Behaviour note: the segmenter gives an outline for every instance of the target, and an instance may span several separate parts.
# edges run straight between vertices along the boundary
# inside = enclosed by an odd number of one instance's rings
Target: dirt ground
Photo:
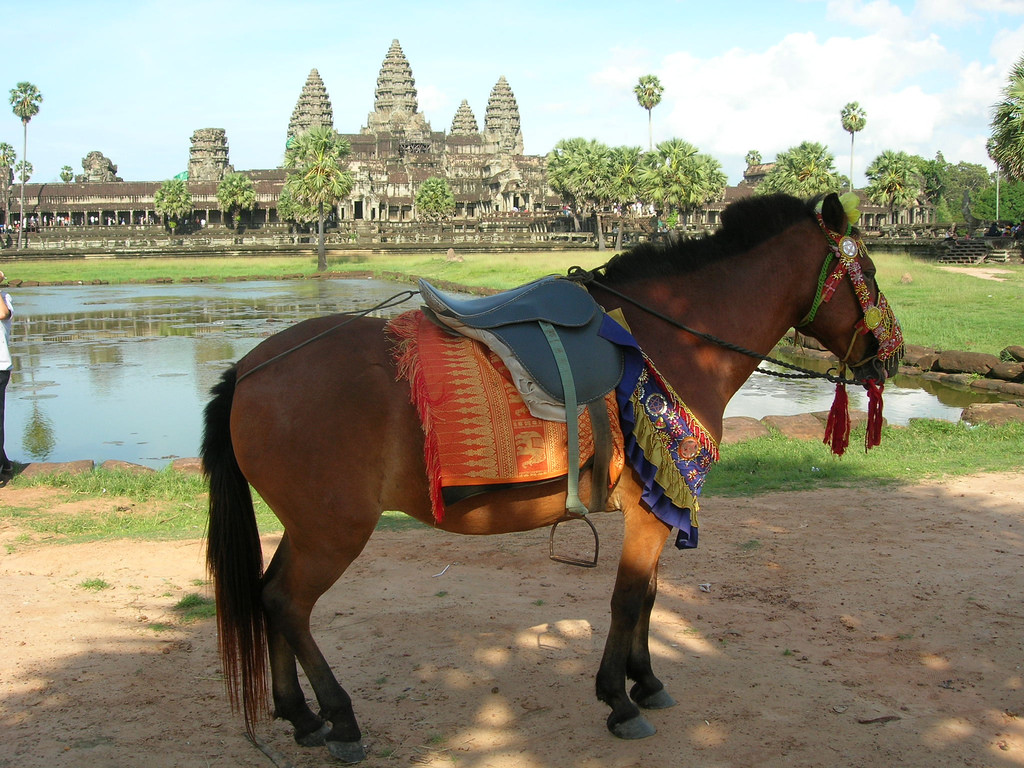
[[[601,564],[591,571],[557,564],[547,558],[547,531],[501,537],[465,538],[420,529],[375,534],[363,555],[317,607],[313,632],[355,701],[369,757],[363,766],[427,765],[508,768],[619,768],[792,766],[1024,766],[1024,472],[933,481],[907,487],[835,489],[705,501],[699,550],[664,552],[652,633],[656,670],[680,705],[648,714],[659,733],[637,743],[617,741],[604,730],[605,707],[593,697],[593,680],[609,622],[608,603],[620,538],[621,517],[600,515]],[[239,717],[230,713],[219,674],[213,619],[183,623],[173,608],[185,593],[206,591],[201,541],[25,545],[11,525],[0,530],[0,644],[0,766],[270,767],[275,763],[246,740]],[[334,762],[324,750],[297,747],[284,724],[266,722],[258,733],[281,766],[325,766]],[[0,490],[0,504],[17,506],[40,489]],[[94,579],[108,584],[103,590],[82,587]]]

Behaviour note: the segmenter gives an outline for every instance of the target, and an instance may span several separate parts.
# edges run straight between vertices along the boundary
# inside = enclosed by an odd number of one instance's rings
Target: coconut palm
[[[168,226],[173,232],[180,220],[192,211],[192,198],[184,179],[174,178],[163,182],[154,195],[154,208],[156,212],[168,218]]]
[[[236,230],[240,224],[241,211],[250,211],[256,206],[256,193],[253,181],[247,176],[241,173],[227,173],[219,183],[216,192],[216,196],[221,209],[225,216],[229,216],[236,212],[235,220]]]
[[[9,211],[10,201],[10,193],[14,178],[13,171],[13,167],[16,161],[16,155],[13,146],[5,142],[0,142],[0,203],[2,203],[4,215],[3,222],[8,225],[10,221]]]
[[[649,151],[653,151],[652,109],[661,102],[664,89],[657,76],[650,74],[639,77],[638,83],[633,89],[639,105],[648,111],[649,121]]]
[[[850,133],[851,137],[850,176],[850,191],[854,189],[853,180],[853,175],[854,139],[855,133],[863,130],[866,124],[866,113],[858,102],[850,102],[841,110],[841,123],[844,130]]]
[[[904,151],[885,150],[869,166],[866,171],[869,182],[866,191],[869,199],[876,204],[886,206],[889,212],[888,221],[890,225],[895,224],[895,210],[910,205],[922,192],[922,179],[916,161]]]
[[[327,208],[332,208],[350,193],[354,183],[351,173],[343,167],[351,149],[349,141],[341,136],[331,126],[314,126],[296,135],[290,142],[285,152],[284,165],[288,172],[284,187],[293,200],[300,205],[316,206],[318,223],[318,271],[325,271],[327,266],[325,253],[324,226]]]
[[[1002,100],[994,106],[991,124],[992,133],[990,155],[1005,175],[1011,180],[1024,181],[1024,56],[1022,56],[1010,71]]]
[[[23,163],[27,158],[27,127],[29,122],[39,111],[39,106],[43,98],[37,87],[30,82],[19,82],[10,92],[10,103],[14,114],[22,121],[23,129],[23,151],[22,155]],[[21,249],[24,226],[24,211],[25,181],[23,178],[21,186],[20,209],[20,223],[17,248]]]
[[[757,189],[758,194],[784,193],[806,198],[838,190],[841,184],[840,177],[834,166],[834,158],[824,145],[806,141],[779,154],[774,165]]]

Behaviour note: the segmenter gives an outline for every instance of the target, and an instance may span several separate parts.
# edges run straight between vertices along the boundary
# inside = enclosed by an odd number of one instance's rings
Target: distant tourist
[[[7,291],[0,290],[0,487],[5,486],[13,476],[13,465],[4,450],[4,417],[6,388],[10,380],[12,365],[12,360],[9,348],[12,330],[13,303]],[[0,285],[6,280],[4,274],[0,271]]]

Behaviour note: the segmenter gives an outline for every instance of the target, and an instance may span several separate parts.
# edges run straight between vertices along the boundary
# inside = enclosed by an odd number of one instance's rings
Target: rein
[[[347,319],[264,361],[236,378],[236,383],[252,374],[311,343],[316,341],[345,326],[359,318],[367,316],[374,312],[400,305],[419,295],[418,291],[407,290],[393,295],[374,306],[362,310],[338,313],[345,315]]]
[[[594,285],[612,294],[670,325],[711,343],[749,357],[794,371],[796,373],[787,373],[756,368],[754,372],[781,378],[798,379],[821,379],[837,384],[863,385],[865,380],[820,372],[789,363],[768,355],[764,355],[731,342],[693,328],[657,310],[650,307],[598,280],[593,271],[574,266],[569,269],[567,278],[585,285]]]

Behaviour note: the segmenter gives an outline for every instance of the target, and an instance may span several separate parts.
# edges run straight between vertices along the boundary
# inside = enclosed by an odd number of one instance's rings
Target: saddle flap
[[[579,328],[588,325],[601,310],[586,289],[574,282],[557,276],[548,276],[519,287],[490,296],[463,298],[441,291],[423,279],[418,280],[419,290],[426,305],[438,316],[456,318],[460,324],[473,328],[488,329],[517,324],[544,321],[556,326],[571,328]]]

